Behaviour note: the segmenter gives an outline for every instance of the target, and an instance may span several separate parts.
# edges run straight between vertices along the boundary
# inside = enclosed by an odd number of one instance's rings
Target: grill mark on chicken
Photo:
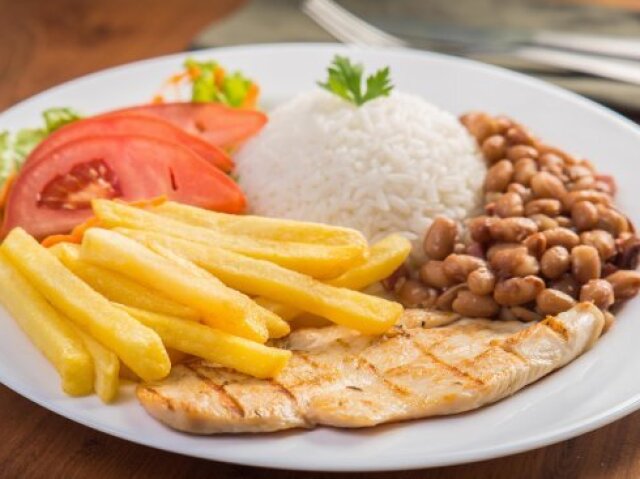
[[[327,425],[339,427],[363,427],[430,416],[464,412],[501,400],[567,363],[591,347],[600,335],[604,324],[602,313],[594,305],[582,303],[553,319],[525,325],[521,323],[462,319],[450,325],[424,330],[419,322],[402,324],[403,334],[392,333],[374,339],[337,326],[295,331],[286,340],[274,344],[285,345],[294,353],[290,363],[275,380],[260,380],[198,360],[174,368],[167,379],[138,387],[138,397],[149,413],[166,424],[180,430],[204,434],[231,432],[262,432]]]
[[[201,373],[199,369],[200,365],[193,366],[191,362],[187,362],[183,365],[191,371],[208,387],[218,393],[222,403],[227,409],[241,417],[245,417],[246,413],[241,404],[225,390],[225,384],[221,385],[217,384],[206,375]]]

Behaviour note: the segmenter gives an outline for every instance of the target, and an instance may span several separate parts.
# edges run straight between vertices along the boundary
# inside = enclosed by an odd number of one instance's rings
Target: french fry
[[[220,248],[200,244],[150,232],[135,231],[128,233],[148,245],[152,249],[167,248],[191,261],[217,277],[228,286],[249,294],[263,296],[327,318],[336,323],[353,328],[367,334],[381,334],[395,323],[403,310],[401,305],[384,299],[343,288],[339,288],[322,283],[308,276],[287,269],[270,262],[249,257]]]
[[[112,350],[137,374],[145,380],[155,380],[166,376],[170,369],[170,362],[161,340],[157,334],[121,310],[115,307],[105,298],[95,291],[70,271],[50,252],[20,228],[16,228],[9,233],[0,248],[11,262],[26,278],[53,306],[106,347]]]
[[[167,346],[259,378],[270,378],[275,376],[283,369],[291,355],[290,351],[266,346],[198,323],[123,306],[119,306],[149,327],[154,329],[161,337]]]
[[[350,244],[330,245],[277,241],[266,239],[226,234],[202,227],[194,226],[138,208],[108,200],[92,200],[93,211],[105,227],[120,227],[155,232],[204,244],[210,244],[255,258],[268,260],[287,268],[318,278],[334,278],[367,259],[368,251],[365,244]]]
[[[198,312],[193,309],[170,300],[155,290],[145,287],[121,274],[89,263],[81,260],[80,255],[79,245],[67,243],[60,243],[48,249],[60,259],[65,266],[95,290],[111,301],[150,311],[193,320],[197,320],[201,317]]]
[[[119,386],[119,382],[120,360],[116,354],[103,346],[89,335],[73,324],[72,325],[77,331],[93,360],[95,381],[94,386],[95,391],[103,402],[108,403],[114,400],[117,395]]]
[[[264,321],[268,331],[269,337],[274,338],[279,338],[288,335],[290,331],[288,323],[269,310],[260,307],[256,304],[251,306],[259,317]],[[154,251],[168,259],[180,265],[195,275],[207,279],[211,277],[210,273],[187,260],[183,257],[166,248],[156,245]],[[114,231],[118,231],[117,227]]]
[[[356,290],[360,290],[388,277],[399,267],[405,262],[411,251],[411,243],[401,235],[394,234],[386,237],[372,245],[370,249],[370,255],[366,262],[347,271],[340,276],[326,281],[327,284],[338,287],[342,287]]]
[[[49,304],[46,300],[13,265],[4,253],[0,252],[0,301],[33,343],[44,355],[60,374],[63,392],[73,396],[91,394],[94,386],[94,372],[93,361],[82,340],[66,319]]]
[[[363,235],[357,230],[317,223],[288,220],[247,215],[237,215],[222,213],[174,202],[167,201],[153,208],[152,211],[162,216],[195,226],[207,228],[227,234],[248,236],[258,238],[287,242],[312,243],[330,245],[355,245],[367,249],[367,242]]]
[[[399,235],[390,235],[371,246],[369,259],[363,264],[355,267],[335,279],[324,281],[329,285],[359,290],[386,278],[394,272],[407,258],[411,249],[410,241]],[[286,321],[291,321],[299,315],[302,311],[290,305],[279,303],[269,298],[259,297],[253,300],[263,307],[273,312]]]
[[[142,244],[113,231],[93,228],[85,233],[81,247],[81,259],[105,268],[120,272],[148,287],[156,288],[175,301],[192,308],[201,313],[203,321],[214,327],[245,338],[263,343],[268,339],[268,332],[262,316],[270,313],[252,302],[250,298],[228,287],[211,275],[203,276],[194,274],[193,270],[150,250]]]

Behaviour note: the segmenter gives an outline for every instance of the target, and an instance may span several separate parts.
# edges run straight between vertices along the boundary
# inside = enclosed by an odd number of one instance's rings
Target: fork
[[[372,25],[343,8],[332,0],[305,0],[302,5],[303,12],[338,40],[348,44],[364,46],[403,48],[413,46],[410,42],[390,34]],[[510,56],[558,68],[571,70],[604,78],[640,85],[640,65],[632,61],[612,59],[601,56],[583,53],[577,53],[559,49],[542,47],[523,47],[509,48],[506,53]]]

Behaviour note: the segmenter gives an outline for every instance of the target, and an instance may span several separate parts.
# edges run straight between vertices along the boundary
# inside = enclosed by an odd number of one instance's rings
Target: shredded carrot
[[[250,86],[246,96],[240,108],[243,109],[255,109],[257,104],[257,100],[260,92],[259,86],[253,82]]]
[[[158,206],[168,201],[167,195],[161,195],[156,197],[152,198],[133,201],[126,203],[130,205],[141,208],[145,208]]]
[[[225,75],[225,71],[222,67],[218,66],[215,66],[214,73],[214,80],[215,84],[218,88],[222,88]]]
[[[82,240],[84,234],[89,228],[99,226],[99,219],[95,217],[91,217],[84,222],[78,225],[68,234],[63,234],[51,235],[45,238],[41,243],[43,247],[50,247],[56,244],[65,242],[79,244]]]
[[[5,182],[0,189],[0,210],[4,208],[11,188],[17,176],[17,172],[12,172],[8,177]]]

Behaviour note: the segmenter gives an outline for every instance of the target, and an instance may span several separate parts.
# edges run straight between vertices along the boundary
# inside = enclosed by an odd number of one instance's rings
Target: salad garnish
[[[382,96],[388,96],[394,87],[391,82],[389,67],[380,69],[366,78],[366,90],[362,92],[362,84],[364,69],[362,64],[355,64],[347,57],[336,55],[328,69],[328,77],[325,83],[318,82],[318,85],[332,93],[358,106],[360,106],[369,101]]]

